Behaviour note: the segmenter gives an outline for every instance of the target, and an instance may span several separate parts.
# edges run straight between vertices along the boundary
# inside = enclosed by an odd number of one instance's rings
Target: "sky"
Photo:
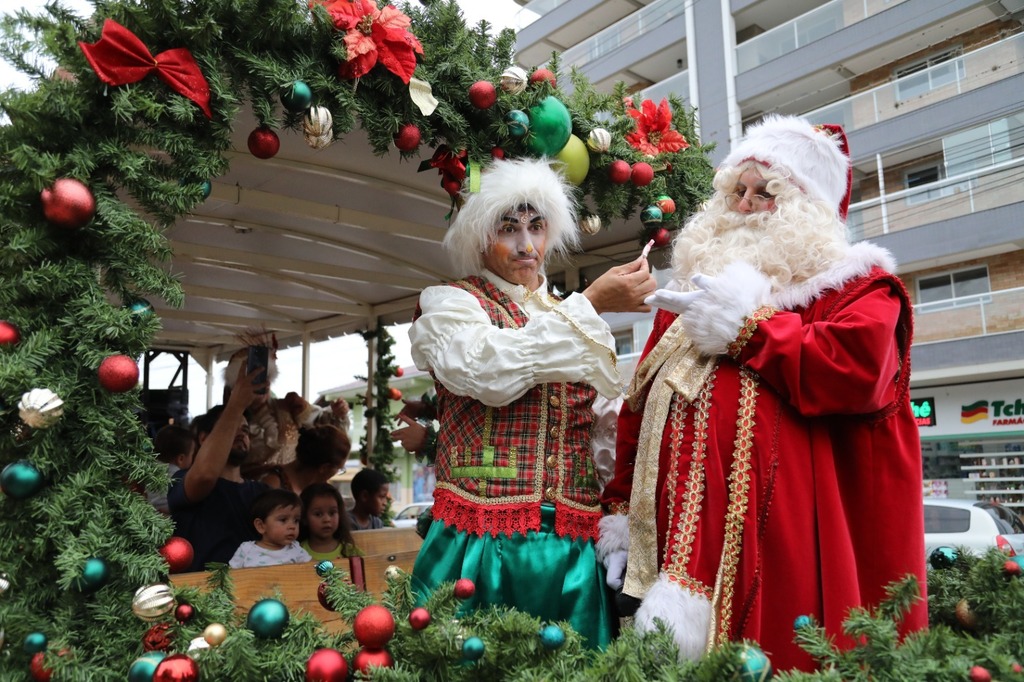
[[[366,376],[366,344],[358,334],[311,345],[311,364],[309,398],[314,399],[323,391],[352,382],[357,375]],[[471,26],[486,18],[495,31],[508,27],[517,29],[521,17],[516,18],[522,8],[512,0],[458,0],[467,24]],[[274,392],[279,395],[292,391],[301,392],[301,375],[302,359],[300,347],[280,351],[278,358],[278,377],[274,385]],[[200,365],[192,361],[188,369],[189,410],[192,418],[206,411],[206,373]],[[158,357],[150,367],[150,389],[167,389],[177,369],[177,363]],[[407,334],[408,325],[402,325],[391,330],[396,342],[392,350],[399,366],[412,365]],[[0,59],[0,89],[27,88],[31,81]],[[22,9],[41,14],[47,0],[4,0],[0,12],[6,14]],[[90,14],[93,10],[92,4],[86,0],[61,0],[61,4],[81,14]],[[213,375],[213,402],[217,403],[223,389],[222,364],[216,366]]]

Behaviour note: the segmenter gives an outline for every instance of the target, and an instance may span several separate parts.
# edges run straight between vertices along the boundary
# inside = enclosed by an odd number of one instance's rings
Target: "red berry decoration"
[[[44,661],[45,652],[38,652],[32,655],[29,667],[30,674],[33,680],[40,682],[49,682],[53,671],[45,666]]]
[[[421,139],[421,133],[418,127],[414,124],[409,123],[402,126],[397,134],[394,138],[396,148],[403,152],[412,152],[419,146]]]
[[[422,630],[430,624],[431,620],[431,614],[425,607],[417,607],[410,612],[408,619],[411,627],[417,631]]]
[[[177,605],[174,614],[176,619],[180,624],[189,623],[195,615],[195,607],[190,604],[184,603]]]
[[[556,87],[556,78],[553,72],[545,68],[537,68],[530,76],[528,81],[532,84],[536,84],[544,81],[548,81],[552,87]]]
[[[630,180],[631,172],[630,166],[626,161],[620,160],[614,160],[608,167],[608,176],[611,181],[616,184],[624,184]]]
[[[653,181],[654,175],[654,171],[650,164],[643,162],[636,162],[632,167],[630,177],[634,185],[639,187],[648,185]]]
[[[671,242],[671,233],[667,228],[662,227],[657,229],[651,234],[650,238],[654,240],[654,246],[658,248],[662,248],[669,245]]]
[[[1021,664],[1014,662],[1011,666],[1011,671],[1017,674],[1024,672],[1024,667],[1021,666]]]
[[[98,370],[99,382],[104,389],[114,393],[122,393],[130,390],[138,384],[139,372],[138,366],[134,359],[125,355],[111,355],[102,361]]]
[[[451,179],[443,179],[441,183],[442,188],[451,196],[454,197],[458,196],[461,191],[462,184],[459,180]]]
[[[261,159],[267,159],[276,155],[280,148],[280,140],[278,136],[272,129],[267,126],[261,126],[250,133],[247,142],[248,148],[252,155]]]
[[[158,551],[168,564],[170,573],[176,573],[187,572],[191,567],[194,557],[194,550],[191,544],[187,539],[177,536],[172,536]]]
[[[48,222],[58,227],[71,230],[80,228],[89,222],[95,214],[96,206],[95,199],[91,191],[85,184],[78,180],[70,178],[62,178],[55,181],[51,187],[42,190],[40,195],[44,215]]]
[[[476,82],[470,86],[468,93],[470,102],[473,106],[479,109],[487,109],[494,105],[497,99],[496,89],[492,83],[488,81],[481,80]]]
[[[327,582],[322,582],[318,585],[317,592],[317,597],[319,602],[323,607],[325,609],[332,612],[336,610],[329,602],[327,598],[327,590],[328,586]]]
[[[305,682],[345,682],[348,674],[348,667],[344,657],[338,650],[327,648],[323,648],[315,651],[306,662]]]
[[[473,581],[466,578],[458,579],[454,586],[454,595],[458,598],[463,600],[471,598],[475,592],[475,585]]]
[[[491,155],[493,159],[499,160],[505,158],[505,151],[500,147],[496,146],[491,149]]]
[[[152,682],[197,682],[199,678],[199,667],[195,660],[185,654],[174,654],[163,659],[157,666],[153,674]]]
[[[353,670],[358,671],[367,676],[372,674],[372,668],[379,667],[385,667],[389,668],[393,666],[393,659],[389,653],[384,649],[363,648],[355,654],[352,660],[352,664]]]
[[[0,320],[0,346],[13,346],[20,342],[20,332],[17,327],[9,322]]]
[[[973,666],[970,670],[969,675],[971,682],[991,682],[992,678],[990,672],[985,668],[981,666]]]
[[[392,614],[385,606],[371,605],[362,609],[356,616],[353,622],[353,631],[358,642],[364,647],[371,649],[378,649],[386,645],[393,636],[395,631],[395,622]]]

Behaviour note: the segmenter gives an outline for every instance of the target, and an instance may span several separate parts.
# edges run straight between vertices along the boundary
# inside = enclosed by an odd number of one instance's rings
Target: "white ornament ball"
[[[588,148],[592,151],[600,153],[606,152],[609,148],[611,143],[611,135],[606,129],[600,128],[595,128],[590,132],[586,143]]]
[[[193,652],[199,650],[207,649],[211,648],[210,642],[209,644],[204,637],[200,636],[192,639],[189,644],[187,652]]]
[[[177,607],[171,588],[165,584],[158,583],[140,587],[133,596],[132,607],[133,613],[142,620],[148,622],[158,621],[169,615]]]
[[[527,83],[527,75],[524,69],[517,66],[511,66],[502,73],[499,83],[502,90],[511,94],[519,94],[525,90]]]
[[[303,132],[306,143],[312,148],[318,150],[329,146],[333,141],[333,118],[329,109],[321,106],[314,106],[309,109],[303,119]]]
[[[401,575],[401,570],[398,566],[394,565],[389,565],[385,570],[385,577],[390,580],[397,580]]]
[[[591,235],[597,234],[602,228],[602,223],[600,218],[595,215],[588,215],[579,220],[579,225],[580,229],[584,234]]]
[[[38,429],[43,429],[52,426],[63,414],[63,402],[51,389],[37,388],[23,394],[19,403],[19,416],[28,426]]]

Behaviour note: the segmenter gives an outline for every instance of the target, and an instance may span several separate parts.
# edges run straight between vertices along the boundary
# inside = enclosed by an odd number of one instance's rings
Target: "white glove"
[[[694,302],[706,295],[705,291],[701,290],[686,292],[680,292],[667,289],[657,289],[653,294],[644,299],[644,303],[649,306],[656,307],[681,315],[685,313]]]
[[[619,589],[623,586],[628,551],[624,550],[618,550],[605,557],[604,562],[606,570],[606,584],[615,591]]]

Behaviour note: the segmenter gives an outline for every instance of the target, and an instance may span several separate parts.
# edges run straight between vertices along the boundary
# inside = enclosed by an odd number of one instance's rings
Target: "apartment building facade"
[[[853,199],[848,224],[851,240],[868,239],[892,251],[915,304],[916,335],[912,353],[912,398],[918,414],[925,465],[921,478],[928,494],[998,499],[1024,513],[1024,97],[1024,0],[578,0],[517,0],[524,6],[516,45],[518,62],[526,68],[541,65],[558,51],[563,71],[575,66],[602,90],[621,80],[635,93],[657,101],[671,93],[696,108],[702,141],[717,143],[712,162],[723,159],[746,125],[771,112],[803,115],[817,123],[841,123],[847,130],[854,168]],[[641,320],[619,332],[627,355],[637,352],[647,325]]]

